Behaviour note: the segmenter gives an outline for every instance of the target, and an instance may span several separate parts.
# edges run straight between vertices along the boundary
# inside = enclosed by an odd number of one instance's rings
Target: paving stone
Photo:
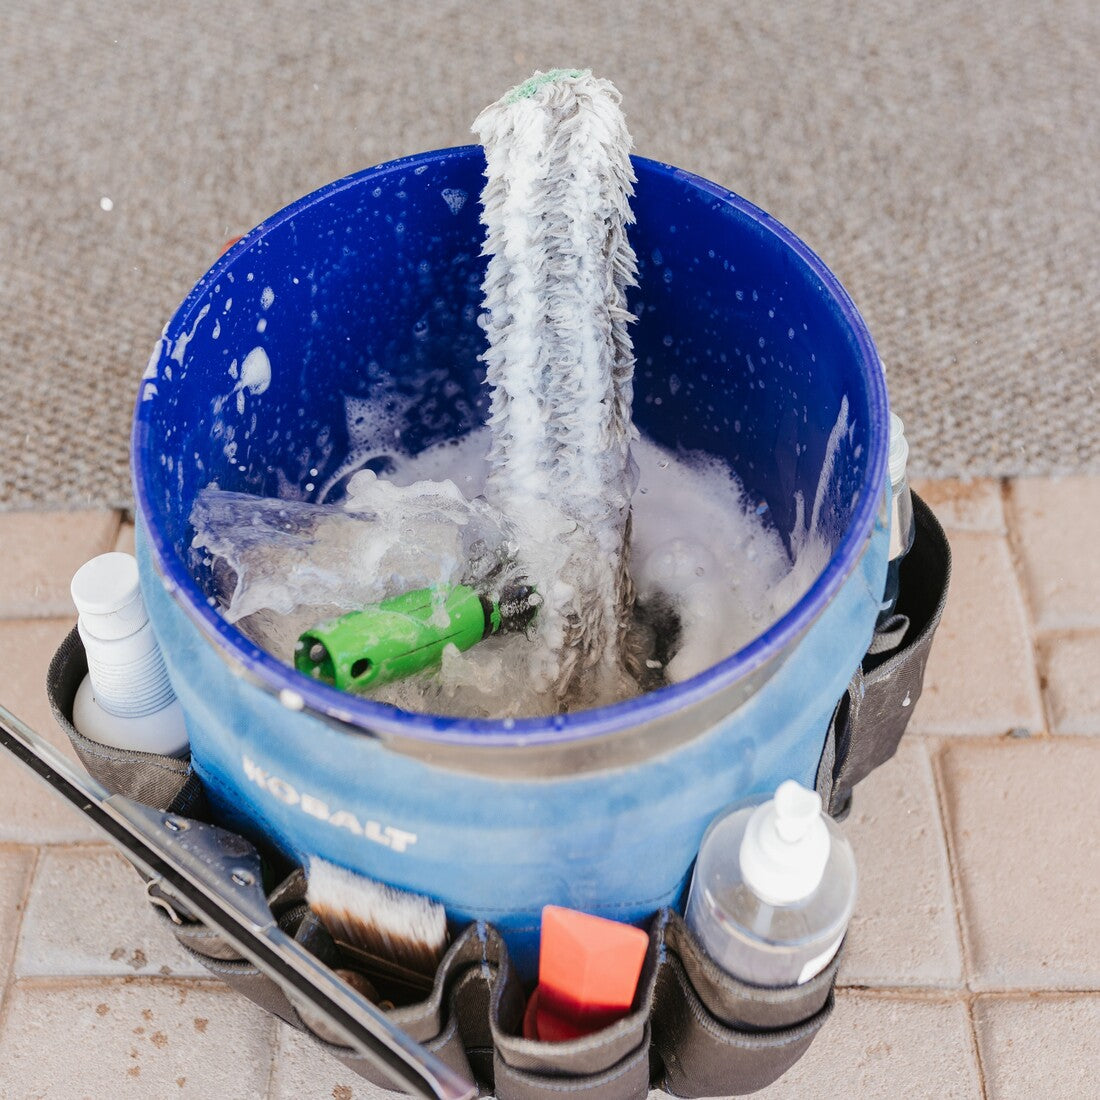
[[[46,693],[46,674],[54,653],[75,624],[75,611],[70,618],[46,619],[0,620],[0,667],[3,671],[0,681],[0,702],[38,732],[45,733],[47,727],[57,727]]]
[[[197,960],[181,948],[148,905],[140,880],[130,865],[112,849],[98,846],[44,850],[39,860],[23,923],[14,969],[17,976],[152,975],[205,976],[207,972]]]
[[[0,685],[0,702],[28,725],[72,760],[76,759],[67,739],[57,726],[47,700],[44,686],[48,666],[55,650],[71,629],[76,613],[72,619],[0,621],[0,669],[4,670]],[[100,838],[100,834],[70,805],[51,791],[24,766],[0,750],[0,842],[52,843],[61,841]]]
[[[28,847],[4,846],[0,848],[0,992],[7,982],[12,958],[36,855],[35,849]]]
[[[914,711],[912,727],[915,731],[940,734],[1002,734],[1017,726],[1039,731],[1044,726],[1032,646],[1025,608],[1005,538],[989,534],[964,532],[952,534],[953,572],[947,604],[930,653],[923,693]]]
[[[1032,1100],[1036,1097],[1083,1097],[1096,1094],[1100,1059],[1100,995],[1018,998],[1008,999],[981,997],[974,1004],[974,1018],[988,1094],[998,1100]]]
[[[1100,735],[1100,632],[1084,635],[1051,639],[1044,645],[1046,692],[1053,731],[1067,734]]]
[[[1096,791],[1100,767],[1100,742],[1082,739],[949,743],[941,759],[949,832],[959,882],[972,985],[976,990],[1100,988],[1100,938],[1097,934],[1100,895],[1100,803]]]
[[[360,1100],[393,1100],[393,1093],[371,1084],[322,1050],[302,1033],[284,1024],[279,1024],[278,1047],[268,1100]]]
[[[1017,480],[1012,483],[1012,500],[1018,544],[1037,626],[1041,631],[1100,628],[1100,514],[1100,477],[1068,477],[1058,479],[1042,478]]]
[[[947,532],[970,531],[1004,534],[1006,529],[1000,481],[990,479],[941,479],[937,480],[913,479],[912,488],[929,506]]]
[[[861,1100],[892,1100],[896,1098],[940,1100],[956,1097],[970,1100],[981,1095],[965,1006],[960,1002],[897,999],[886,996],[839,991],[833,1016],[828,1020],[806,1054],[777,1083],[752,1095],[760,1100],[807,1100],[811,1098],[857,1097]]]
[[[858,872],[858,895],[838,980],[841,985],[958,987],[962,981],[962,964],[948,862],[932,772],[924,742],[906,739],[895,757],[860,784],[854,795],[852,812],[843,827],[855,850]]]
[[[47,1097],[51,1100],[86,1100],[90,1098],[178,1098],[182,1100],[252,1100],[266,1095],[272,1057],[273,1019],[231,991],[211,983],[176,983],[130,980],[17,984],[9,991],[4,1031],[0,1035],[0,1097],[11,1098]]]
[[[113,548],[119,525],[119,513],[107,510],[65,512],[18,512],[0,513],[0,544],[4,549],[4,578],[0,585],[0,618],[25,618],[75,615],[69,591],[72,575],[88,559]]]

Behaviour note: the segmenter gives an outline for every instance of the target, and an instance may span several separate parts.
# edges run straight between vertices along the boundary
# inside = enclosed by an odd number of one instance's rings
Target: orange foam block
[[[636,927],[557,906],[546,906],[542,913],[538,998],[535,1010],[538,1038],[544,1041],[558,1041],[583,1035],[601,1029],[630,1011],[649,942],[647,934]]]

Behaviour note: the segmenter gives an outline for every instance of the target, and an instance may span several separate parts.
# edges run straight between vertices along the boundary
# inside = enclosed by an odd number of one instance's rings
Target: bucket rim
[[[186,335],[205,293],[242,254],[283,223],[340,192],[398,172],[483,155],[480,145],[465,145],[417,153],[357,171],[310,192],[258,224],[223,253],[193,287],[164,328],[137,394],[131,436],[131,477],[142,533],[161,583],[222,658],[290,708],[313,713],[371,735],[470,748],[544,747],[596,740],[691,707],[744,680],[770,662],[777,662],[819,617],[857,567],[870,540],[886,484],[888,443],[888,398],[883,368],[874,341],[856,305],[835,275],[806,243],[770,214],[729,189],[675,165],[639,156],[630,157],[640,179],[647,175],[671,177],[736,210],[796,256],[820,282],[853,339],[865,377],[870,415],[868,457],[850,523],[825,567],[803,595],[784,615],[743,647],[689,679],[615,704],[553,716],[507,719],[453,717],[409,711],[341,691],[307,677],[257,646],[209,605],[199,586],[160,528],[146,519],[157,514],[141,459],[153,445],[146,381],[156,375],[180,335]]]

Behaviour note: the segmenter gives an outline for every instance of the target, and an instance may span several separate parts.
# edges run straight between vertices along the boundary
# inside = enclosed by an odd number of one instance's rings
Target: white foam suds
[[[261,346],[257,346],[250,351],[240,366],[240,375],[234,390],[238,412],[243,417],[245,410],[245,393],[260,395],[269,388],[271,381],[271,366],[267,351]],[[235,359],[229,368],[232,375],[237,367]]]
[[[811,512],[808,519],[805,515],[805,501],[800,491],[795,491],[796,519],[791,535],[792,548],[796,558],[811,549],[810,544],[816,539],[820,542],[822,511],[832,477],[840,443],[855,425],[848,422],[848,396],[844,395],[833,427],[828,438]]]
[[[676,609],[681,621],[680,645],[665,669],[671,683],[688,679],[748,643],[775,619],[770,593],[791,567],[778,533],[768,526],[723,464],[700,454],[675,457],[642,439],[633,450],[639,469],[639,485],[633,501],[632,569],[640,601],[663,597]]]
[[[208,302],[202,308],[188,332],[180,335],[176,340],[170,356],[182,367],[183,359],[188,345],[193,338],[199,325],[209,312],[210,306]]]
[[[262,346],[257,346],[250,351],[241,365],[239,382],[236,388],[239,390],[246,389],[254,395],[263,394],[271,384],[271,367],[270,360],[266,351]]]
[[[146,380],[157,378],[159,362],[166,342],[164,337],[160,337],[157,341],[150,355],[144,372],[142,378]]]
[[[344,395],[345,425],[348,442],[348,453],[344,461],[326,477],[315,497],[318,503],[326,502],[341,482],[376,458],[387,458],[398,446],[400,438],[400,426],[404,421],[410,401],[410,397],[399,394],[392,386],[381,386],[372,399],[351,395]]]
[[[450,188],[446,188],[441,191],[441,196],[453,215],[457,215],[464,206],[468,198],[468,194],[465,190]]]

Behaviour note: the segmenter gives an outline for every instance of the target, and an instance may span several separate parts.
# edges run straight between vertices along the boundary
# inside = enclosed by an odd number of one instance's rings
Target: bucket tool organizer
[[[558,1043],[543,1043],[520,1036],[528,985],[517,972],[505,940],[491,923],[477,920],[458,931],[423,1002],[391,1011],[393,1022],[452,1067],[503,1100],[533,1100],[568,1093],[608,1100],[635,1100],[656,1087],[682,1097],[748,1094],[774,1082],[803,1054],[831,1013],[835,980],[844,948],[821,973],[803,985],[776,989],[747,985],[719,969],[704,953],[673,907],[662,907],[647,920],[650,943],[633,1009],[627,1016],[596,1034]],[[921,691],[926,660],[946,598],[951,552],[932,511],[915,496],[916,540],[903,565],[898,611],[905,623],[876,639],[835,711],[820,758],[816,786],[831,814],[846,816],[856,784],[893,755]],[[49,669],[47,687],[56,718],[90,773],[109,789],[156,808],[201,821],[212,818],[202,784],[188,761],[115,749],[87,740],[71,725],[72,703],[88,666],[75,628],[59,649]],[[203,924],[178,917],[163,898],[154,898],[155,910],[182,945],[215,975],[268,1011],[311,1035],[315,1042],[375,1084],[393,1087],[375,1065],[313,1030],[276,982],[238,955]],[[332,969],[349,964],[305,903],[305,875],[274,849],[262,852],[270,881],[268,904],[278,924]]]

